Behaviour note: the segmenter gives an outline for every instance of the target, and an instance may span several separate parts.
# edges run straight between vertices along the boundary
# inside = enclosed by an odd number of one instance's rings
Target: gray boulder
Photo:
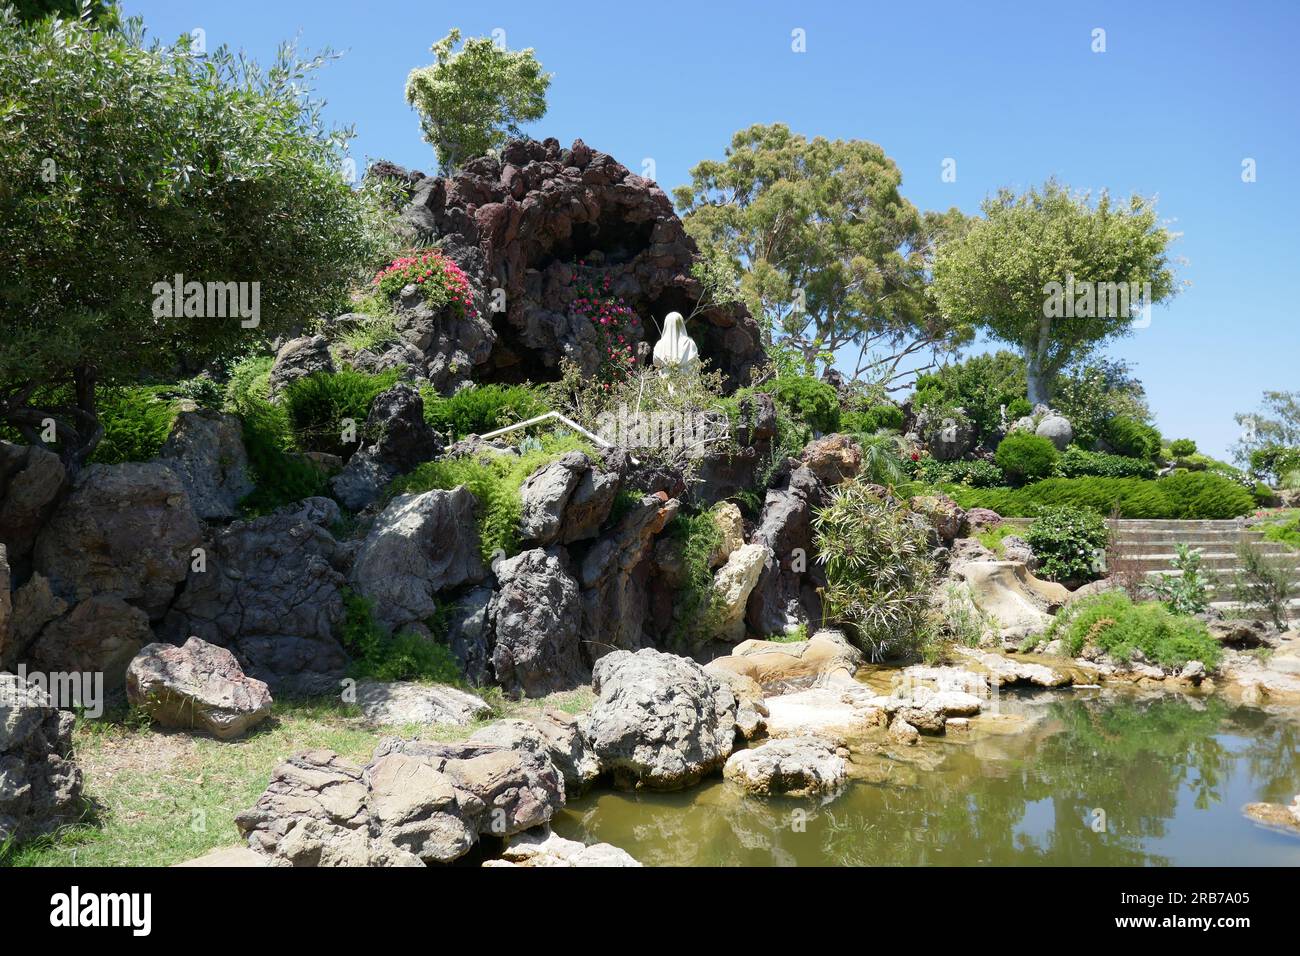
[[[452,603],[447,613],[447,644],[458,661],[467,680],[474,686],[484,686],[492,680],[492,632],[487,614],[495,591],[488,587],[476,587],[468,591]]]
[[[796,737],[767,741],[754,748],[738,751],[729,757],[724,767],[724,778],[740,785],[748,792],[761,795],[813,796],[837,790],[843,785],[847,774],[847,762],[838,754],[834,744],[817,737]]]
[[[765,545],[772,553],[747,600],[746,619],[750,631],[760,635],[779,634],[822,617],[816,587],[824,583],[820,568],[816,563],[811,522],[814,509],[822,505],[826,499],[826,487],[808,466],[802,466],[793,470],[783,484],[768,490],[758,524],[752,536],[752,543]]]
[[[423,399],[415,387],[400,383],[375,397],[362,432],[370,443],[354,453],[343,470],[331,483],[335,494],[346,508],[357,511],[371,504],[387,484],[397,477],[438,456],[442,450],[442,442],[425,420]]]
[[[161,726],[202,730],[222,740],[230,740],[241,736],[270,715],[273,701],[267,685],[262,681],[247,677],[230,651],[191,637],[183,646],[155,643],[144,648],[127,669],[127,695],[130,702]]]
[[[175,473],[188,494],[192,508],[199,518],[207,520],[229,519],[235,515],[238,502],[253,491],[255,486],[250,477],[248,460],[242,437],[242,426],[237,416],[210,410],[181,411],[159,456]]]
[[[247,674],[267,683],[275,693],[306,694],[334,692],[347,667],[347,656],[334,634],[344,615],[342,592],[345,580],[339,569],[346,555],[328,531],[306,517],[313,510],[308,503],[300,513],[267,515],[246,522],[237,521],[217,533],[208,550],[203,570],[191,570],[187,581],[158,630],[162,640],[179,645],[192,636],[233,651]]]
[[[52,832],[61,826],[75,822],[81,814],[82,775],[72,758],[72,733],[76,719],[71,712],[57,710],[43,691],[11,674],[0,672],[0,846],[12,841],[21,842]]]
[[[482,561],[475,515],[476,502],[472,493],[463,486],[450,491],[435,490],[416,495],[401,495],[394,499],[376,519],[359,550],[350,575],[353,586],[362,595],[373,602],[376,620],[394,631],[432,617],[439,608],[439,592],[482,581],[488,573]]]
[[[1064,451],[1073,440],[1074,434],[1072,425],[1068,419],[1061,415],[1053,412],[1046,415],[1039,420],[1034,433],[1041,437],[1048,438],[1059,451]]]
[[[393,726],[446,724],[464,726],[490,713],[490,708],[480,697],[449,685],[420,683],[403,681],[395,682],[361,681],[355,687],[356,701],[368,722]]]
[[[113,594],[98,594],[79,602],[68,612],[45,625],[36,639],[27,649],[27,655],[32,665],[46,672],[82,672],[103,673],[105,690],[114,691],[124,685],[128,664],[153,638],[148,615]]]
[[[332,372],[336,370],[330,353],[328,341],[322,334],[295,338],[284,343],[278,350],[269,378],[270,393],[273,398],[287,385],[296,380],[320,372]]]
[[[600,471],[583,452],[570,452],[537,470],[524,481],[520,491],[522,506],[521,529],[523,540],[545,546],[555,543],[569,543],[594,537],[610,512],[620,484],[620,476],[615,472]]]
[[[80,474],[70,494],[41,531],[34,550],[34,570],[48,578],[55,594],[72,603],[100,594],[112,594],[145,611],[153,621],[165,614],[178,586],[186,577],[193,550],[201,545],[201,529],[179,477],[165,464],[153,462],[89,466]]]
[[[593,687],[599,699],[582,721],[583,734],[592,746],[603,772],[611,773],[616,787],[674,790],[691,786],[722,767],[734,746],[736,701],[729,687],[692,660],[646,648],[635,653],[615,650],[598,660],[593,671]]]
[[[566,795],[571,798],[585,791],[600,774],[599,760],[582,734],[579,718],[553,708],[526,712],[518,719],[498,720],[474,733],[468,742],[487,744],[515,749],[522,749],[547,756],[563,776]]]
[[[587,683],[590,673],[581,646],[582,609],[578,584],[568,572],[567,559],[561,550],[532,549],[496,565],[499,586],[488,613],[495,638],[492,660],[496,679],[505,690],[534,698]]]
[[[66,471],[58,455],[38,446],[22,446],[0,440],[0,543],[6,545],[10,562],[15,569],[30,555],[40,530],[53,511],[59,498],[66,486]]]

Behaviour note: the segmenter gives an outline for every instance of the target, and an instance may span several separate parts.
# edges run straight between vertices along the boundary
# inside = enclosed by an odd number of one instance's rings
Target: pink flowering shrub
[[[419,286],[427,302],[436,310],[451,306],[463,316],[475,316],[469,280],[459,266],[438,250],[427,250],[408,257],[400,257],[376,274],[373,283],[380,294],[390,299],[397,297],[403,288],[412,284]]]
[[[622,299],[609,294],[610,278],[605,276],[598,287],[590,281],[579,279],[575,289],[577,296],[570,305],[571,310],[590,321],[598,334],[601,350],[601,364],[597,374],[602,388],[609,390],[614,383],[626,379],[637,366],[636,345],[641,339],[641,327],[639,317]]]

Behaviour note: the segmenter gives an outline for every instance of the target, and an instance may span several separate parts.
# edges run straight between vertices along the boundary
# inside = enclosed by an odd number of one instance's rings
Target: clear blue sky
[[[678,2],[544,6],[520,2],[369,4],[338,0],[124,0],[127,15],[142,15],[152,35],[166,39],[202,27],[210,49],[224,43],[268,61],[279,41],[296,37],[307,50],[334,47],[346,55],[317,76],[332,121],[357,126],[353,154],[431,171],[437,166],[402,95],[407,72],[432,60],[427,47],[455,25],[471,36],[503,29],[510,48],[533,47],[553,78],[547,116],[529,130],[536,137],[581,138],[637,171],[650,157],[665,190],[686,182],[691,164],[721,154],[733,131],[753,123],[784,122],[806,135],[868,139],[881,144],[903,170],[905,195],[919,207],[976,210],[982,198],[1002,185],[1020,189],[1054,175],[1074,187],[1158,195],[1160,212],[1183,237],[1175,246],[1187,286],[1168,306],[1155,307],[1152,324],[1110,350],[1134,363],[1165,435],[1195,437],[1206,452],[1222,456],[1237,434],[1232,412],[1254,409],[1264,388],[1300,390],[1300,329],[1292,302],[1300,219],[1300,57],[1295,50],[1300,17],[1298,2],[923,2]],[[1256,160],[1258,181],[1242,183],[1242,159]],[[957,182],[941,182],[941,162],[957,160]],[[806,53],[791,52],[791,30],[806,31]],[[1106,30],[1106,53],[1091,52],[1093,29]]]

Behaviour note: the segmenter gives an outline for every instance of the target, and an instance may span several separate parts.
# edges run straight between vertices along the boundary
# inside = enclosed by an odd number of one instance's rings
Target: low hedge
[[[1043,506],[1069,506],[1089,508],[1105,516],[1117,509],[1122,517],[1140,519],[1231,519],[1251,512],[1255,507],[1254,498],[1249,491],[1227,478],[1206,472],[1186,472],[1155,480],[1132,478],[1051,478],[1019,488],[972,488],[960,485],[947,485],[943,489],[965,508],[989,508],[1006,517],[1034,517]]]
[[[1060,476],[1068,478],[1087,477],[1136,478],[1150,479],[1155,477],[1156,468],[1152,460],[1088,451],[1072,446],[1063,453],[1057,463],[1057,470]]]

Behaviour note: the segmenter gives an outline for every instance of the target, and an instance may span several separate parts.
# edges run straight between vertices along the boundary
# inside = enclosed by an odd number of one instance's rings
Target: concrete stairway
[[[1179,575],[1171,567],[1176,555],[1176,545],[1181,543],[1201,551],[1201,571],[1212,606],[1228,611],[1240,607],[1233,599],[1233,582],[1241,564],[1236,551],[1243,540],[1250,542],[1263,553],[1272,557],[1292,570],[1292,581],[1300,593],[1300,553],[1292,550],[1282,543],[1266,540],[1261,533],[1251,530],[1234,520],[1161,520],[1122,519],[1107,522],[1112,534],[1112,550],[1107,559],[1113,564],[1117,551],[1126,566],[1153,576],[1160,574]],[[1300,596],[1290,602],[1293,617],[1300,617]],[[1008,523],[1027,529],[1030,519],[1006,519]]]

